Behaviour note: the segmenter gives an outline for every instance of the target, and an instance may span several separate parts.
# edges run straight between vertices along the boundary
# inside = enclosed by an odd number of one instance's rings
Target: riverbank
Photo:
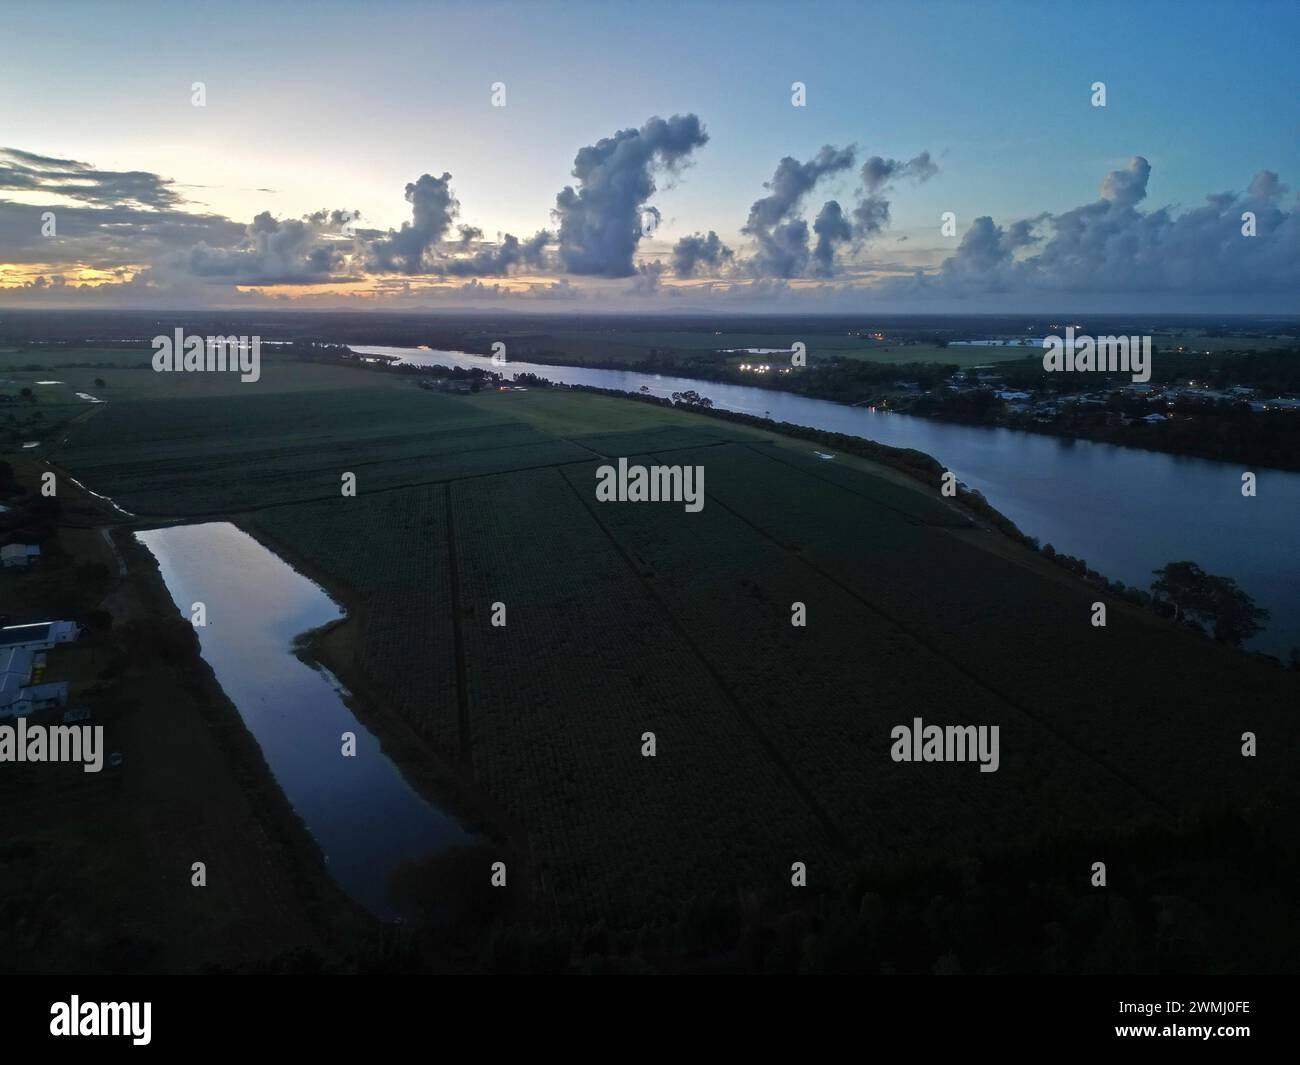
[[[1246,645],[1284,660],[1300,642],[1300,569],[1285,546],[1291,535],[1291,515],[1300,509],[1300,474],[1259,468],[1255,497],[1242,496],[1242,468],[1236,465],[998,427],[976,426],[914,417],[745,385],[718,384],[701,390],[699,381],[653,374],[510,362],[499,368],[485,358],[448,351],[358,347],[362,355],[387,357],[411,364],[392,373],[419,376],[421,367],[441,365],[481,374],[522,374],[571,386],[584,385],[663,399],[694,393],[710,400],[712,409],[758,417],[768,422],[837,433],[934,457],[1026,535],[1081,563],[1080,574],[1092,571],[1141,591],[1150,587],[1154,571],[1175,560],[1193,560],[1209,573],[1230,577],[1272,615],[1268,627]],[[369,368],[390,372],[377,362]]]
[[[79,779],[6,775],[22,791],[0,803],[4,861],[0,861],[0,893],[6,900],[4,968],[27,972],[187,972],[346,968],[353,945],[374,922],[327,877],[319,849],[273,779],[258,747],[200,655],[192,627],[178,615],[149,552],[136,542],[128,526],[113,526],[111,547],[87,519],[114,517],[98,500],[66,486],[59,495],[74,524],[55,526],[63,551],[21,576],[5,570],[4,582],[24,581],[20,596],[5,594],[6,604],[35,617],[53,600],[63,615],[104,618],[65,652],[51,654],[51,669],[62,668],[60,655],[80,656],[89,666],[71,674],[73,700],[101,723],[122,764]],[[103,567],[101,577],[78,580],[79,602],[58,591],[63,575],[91,563]],[[27,462],[18,475],[31,492],[39,481],[40,463]],[[203,862],[204,886],[195,885],[195,862]]]
[[[918,419],[963,426],[1007,429],[1061,439],[1083,440],[1146,451],[1295,472],[1300,470],[1299,415],[1294,412],[1254,416],[1249,412],[1182,411],[1179,416],[1188,426],[1168,419],[1158,424],[1137,418],[1122,423],[1118,414],[1106,421],[1104,409],[1090,425],[1088,415],[1095,408],[1065,406],[1050,418],[1021,414],[998,398],[998,385],[966,390],[944,402],[897,389],[901,378],[937,393],[953,374],[975,374],[976,368],[954,363],[875,363],[846,358],[823,358],[786,373],[747,373],[707,352],[680,358],[605,358],[588,353],[575,362],[562,353],[528,347],[520,361],[535,365],[674,377],[702,384],[749,388],[856,407],[877,406]],[[1001,388],[1026,388],[1022,364],[1001,362],[982,368],[995,376],[1012,374],[1014,382]],[[1187,374],[1208,376],[1211,370],[1181,354],[1169,354]],[[480,353],[471,342],[464,351],[483,360],[493,355],[489,344]],[[1041,367],[1029,351],[1036,378]],[[982,401],[972,413],[972,398]],[[510,362],[500,367],[509,377]],[[1198,417],[1204,424],[1191,424]]]
[[[348,692],[346,702],[359,721],[376,736],[385,755],[396,765],[404,780],[432,805],[452,815],[470,834],[484,837],[474,848],[482,853],[484,869],[495,860],[504,860],[518,871],[519,881],[529,883],[530,847],[521,825],[478,784],[471,765],[448,759],[423,739],[357,662],[358,642],[370,619],[366,594],[319,566],[257,520],[257,514],[239,514],[229,519],[292,569],[321,588],[345,613],[341,618],[304,634],[297,649],[301,658],[326,668]]]

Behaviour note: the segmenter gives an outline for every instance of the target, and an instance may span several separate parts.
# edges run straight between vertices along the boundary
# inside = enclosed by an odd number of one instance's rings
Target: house
[[[51,621],[0,627],[0,650],[12,648],[29,650],[33,652],[47,650],[58,644],[74,642],[80,634],[80,628],[73,621]]]
[[[0,548],[0,563],[4,568],[17,567],[25,567],[31,562],[38,560],[40,556],[40,546],[32,544],[8,544]]]
[[[34,712],[66,704],[68,693],[68,682],[49,683],[30,685],[33,670],[34,656],[31,650],[20,648],[0,648],[0,718],[25,716]]]

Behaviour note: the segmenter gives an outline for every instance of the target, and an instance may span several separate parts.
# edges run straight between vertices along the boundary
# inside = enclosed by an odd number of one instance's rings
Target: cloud
[[[935,273],[897,283],[913,293],[961,297],[1004,292],[1023,298],[1046,294],[1073,296],[1089,294],[1174,294],[1189,310],[1204,306],[1207,299],[1234,293],[1285,295],[1291,306],[1300,283],[1300,211],[1284,209],[1281,200],[1288,190],[1271,170],[1257,172],[1245,193],[1225,192],[1206,195],[1204,205],[1179,213],[1167,206],[1143,213],[1137,207],[1147,196],[1152,166],[1140,155],[1103,178],[1097,200],[1057,214],[1043,214],[1000,227],[988,216],[975,219],[956,250]],[[1256,215],[1257,236],[1243,236],[1242,214],[1249,211]]]
[[[817,243],[813,253],[813,272],[818,276],[828,276],[834,272],[834,258],[836,246],[850,240],[853,236],[853,230],[837,201],[833,200],[826,202],[816,218],[813,228],[818,237]]]
[[[1124,207],[1134,205],[1144,199],[1151,170],[1149,162],[1143,157],[1135,156],[1125,169],[1110,172],[1103,181],[1100,192],[1101,200]]]
[[[170,260],[172,265],[180,265],[193,276],[240,285],[311,284],[334,280],[334,271],[343,263],[343,251],[331,231],[341,225],[347,216],[341,211],[321,211],[301,219],[277,220],[268,212],[259,213],[247,228],[241,241],[231,247],[219,248],[202,242]]]
[[[826,144],[809,162],[802,163],[788,155],[779,162],[772,180],[765,184],[769,194],[753,203],[742,233],[752,237],[756,245],[756,254],[748,264],[750,271],[761,277],[791,278],[804,275],[809,257],[807,222],[796,216],[805,198],[822,179],[850,168],[854,158],[854,148],[837,149]]]
[[[135,206],[158,209],[174,207],[183,201],[173,187],[173,182],[154,173],[139,171],[103,171],[83,162],[44,156],[12,148],[0,148],[0,190],[11,190],[29,193],[38,192],[60,196],[96,206]]]
[[[673,171],[685,164],[693,152],[709,140],[697,115],[689,114],[668,118],[651,117],[639,130],[627,128],[578,151],[572,172],[578,187],[566,186],[557,196],[554,214],[558,222],[558,251],[561,267],[570,274],[609,277],[627,277],[636,272],[632,261],[641,237],[643,208],[656,190],[655,174],[662,170]]]
[[[11,264],[35,264],[104,271],[124,278],[171,254],[205,242],[218,246],[241,239],[245,227],[222,216],[185,209],[171,181],[147,172],[100,171],[88,163],[41,155],[12,148],[0,149],[0,194],[7,191],[21,195],[26,203],[0,197],[0,259]],[[53,214],[53,232],[46,228],[46,214]]]
[[[854,203],[827,198],[813,218],[809,202],[820,183],[853,169],[855,149],[826,146],[807,162],[783,158],[750,212],[744,231],[753,241],[752,258],[743,260],[711,229],[680,238],[664,260],[634,265],[643,227],[658,214],[646,198],[707,139],[696,117],[650,120],[578,152],[574,184],[558,196],[559,233],[541,229],[526,240],[505,233],[485,242],[481,226],[461,224],[450,175],[425,175],[405,188],[413,217],[397,231],[357,230],[355,212],[324,210],[285,220],[263,211],[247,224],[195,209],[179,196],[186,187],[146,171],[100,171],[87,162],[0,148],[0,243],[5,301],[147,306],[260,305],[420,306],[421,300],[444,304],[462,290],[470,300],[591,300],[591,306],[652,308],[672,296],[689,297],[692,308],[779,305],[829,311],[877,305],[910,310],[957,310],[974,305],[992,310],[1300,310],[1300,208],[1276,171],[1259,170],[1241,191],[1214,191],[1192,206],[1150,206],[1156,174],[1141,155],[1101,177],[1096,198],[1068,210],[997,221],[985,215],[969,223],[955,252],[920,249],[905,262],[869,261],[859,249],[890,224],[890,192],[897,183],[926,181],[938,171],[928,151],[904,161],[873,155],[862,164]],[[476,279],[567,270],[590,277],[545,284],[484,285]],[[360,279],[372,275],[356,292],[330,290],[325,283]],[[54,211],[57,233],[42,234],[43,213]],[[1242,235],[1244,212],[1254,215],[1256,236]],[[706,280],[687,286],[663,283],[670,276]],[[280,286],[315,286],[312,295],[275,289]],[[263,297],[234,288],[260,287]]]
[[[443,239],[459,211],[459,205],[450,190],[451,175],[445,172],[438,179],[427,173],[413,183],[407,183],[404,196],[412,206],[412,221],[371,244],[372,268],[379,272],[394,272],[417,274],[426,272],[425,253]]]
[[[438,265],[439,271],[453,276],[470,277],[499,276],[507,274],[511,267],[522,265],[537,268],[544,266],[544,249],[553,239],[553,234],[545,230],[541,230],[525,243],[509,233],[504,234],[498,244],[492,247],[483,247],[467,258],[443,260]],[[462,226],[461,247],[468,247],[470,242],[482,234],[480,229]],[[465,230],[470,230],[473,236],[466,237]]]
[[[714,271],[734,258],[734,252],[723,244],[715,231],[710,230],[706,237],[698,233],[680,238],[673,250],[673,269],[678,278],[689,278],[694,276],[700,267],[707,267]]]
[[[660,291],[660,281],[666,269],[665,265],[659,259],[651,262],[638,265],[632,285],[627,289],[628,294],[641,297],[651,296]]]
[[[873,155],[864,163],[861,174],[864,189],[869,193],[881,191],[885,186],[897,179],[908,178],[919,184],[923,183],[937,174],[938,168],[931,158],[929,151],[924,151],[912,159],[905,162],[894,159],[888,159]]]
[[[861,171],[862,187],[853,214],[854,239],[866,242],[880,233],[890,224],[890,201],[885,195],[895,180],[909,179],[920,185],[938,173],[938,168],[926,150],[906,162],[874,155],[865,161]]]

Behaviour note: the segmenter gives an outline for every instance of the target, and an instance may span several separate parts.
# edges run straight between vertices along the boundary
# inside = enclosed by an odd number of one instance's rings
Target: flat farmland
[[[454,398],[409,387],[390,390],[247,393],[195,398],[117,402],[73,428],[51,457],[55,463],[94,480],[98,491],[133,513],[163,517],[217,514],[294,501],[342,498],[343,474],[355,474],[358,494],[441,481],[453,477],[582,459],[590,452],[514,419],[494,419]]]
[[[321,582],[350,612],[349,652],[326,662],[354,691],[375,691],[418,737],[432,764],[449,764],[524,833],[531,894],[570,920],[645,923],[696,897],[781,889],[795,860],[808,863],[810,882],[847,888],[856,866],[987,852],[1081,829],[1123,832],[1140,825],[1173,824],[1219,803],[1252,801],[1294,789],[1286,757],[1297,741],[1295,675],[1206,643],[1114,601],[1106,629],[1090,626],[1090,605],[1102,594],[951,509],[935,493],[862,461],[821,463],[808,443],[676,410],[574,392],[439,394],[398,386],[117,402],[73,427],[55,463],[138,514],[196,517],[225,513]],[[705,507],[695,514],[672,502],[597,502],[596,468],[620,456],[632,462],[704,467]],[[890,730],[919,716],[926,724],[999,727],[999,769],[894,762]],[[1244,730],[1269,737],[1254,760],[1239,757]],[[341,471],[357,473],[356,497],[340,494]],[[807,625],[791,625],[792,604],[804,604]],[[642,757],[643,734],[654,733],[655,757]]]

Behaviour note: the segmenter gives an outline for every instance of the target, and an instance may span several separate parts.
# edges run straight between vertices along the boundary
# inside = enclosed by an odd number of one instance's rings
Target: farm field
[[[1042,359],[1041,348],[1015,345],[999,347],[952,345],[942,346],[927,344],[897,344],[872,342],[865,347],[836,353],[855,360],[884,365],[924,364],[955,365],[963,369],[1027,359]]]
[[[952,347],[926,343],[878,342],[859,335],[808,333],[741,333],[685,331],[630,331],[613,329],[576,332],[499,334],[466,337],[485,345],[497,339],[504,340],[518,359],[583,364],[609,364],[638,366],[657,353],[675,352],[685,356],[733,363],[765,359],[765,355],[748,355],[743,349],[790,349],[795,342],[804,342],[809,359],[839,357],[882,364],[928,363],[966,367],[1021,359],[1034,354],[1034,348],[1017,346],[997,347]],[[766,357],[774,361],[783,357],[778,353]]]
[[[704,461],[710,501],[696,516],[666,506],[597,505],[591,490],[598,461],[457,481],[444,494],[457,556],[455,593],[434,583],[432,597],[454,601],[463,631],[464,719],[453,729],[449,695],[432,738],[444,752],[458,750],[478,781],[525,825],[549,890],[566,916],[580,920],[615,912],[634,922],[695,891],[727,893],[777,878],[784,854],[814,855],[821,876],[843,878],[849,864],[1030,842],[1051,829],[1126,825],[1187,815],[1207,797],[1238,800],[1287,779],[1285,755],[1296,728],[1282,709],[1294,694],[1294,678],[1252,662],[1238,683],[1193,639],[1119,610],[1109,637],[1083,648],[1091,596],[950,535],[944,510],[922,495],[906,510],[868,478],[840,469],[837,482],[805,476],[780,448],[735,443],[656,454],[655,462]],[[412,550],[400,521],[379,522],[384,550],[344,510],[314,505],[263,508],[250,518],[253,531],[314,560],[342,557],[343,598],[372,581],[368,560]],[[889,729],[916,716],[935,721],[999,724],[1004,752],[998,774],[946,765],[941,778],[889,759]],[[397,606],[373,595],[361,656],[401,676],[414,675],[427,651],[408,625],[374,626]],[[1238,736],[1247,727],[1268,728],[1284,745],[1253,767],[1241,767]],[[384,507],[438,508],[436,489],[393,492]],[[655,760],[639,758],[640,735],[652,729],[661,747]],[[423,582],[407,581],[398,599],[424,604]],[[788,624],[791,602],[809,607],[806,630]],[[492,602],[506,603],[508,624],[496,630],[488,620]],[[428,711],[416,688],[402,705],[421,720]],[[429,538],[412,566],[424,567],[442,548]],[[853,543],[832,542],[822,529],[850,529]],[[1153,706],[1182,706],[1175,718]],[[946,583],[956,570],[975,578]]]
[[[846,885],[855,865],[981,852],[1063,831],[1171,823],[1219,803],[1241,804],[1294,787],[1285,757],[1297,740],[1295,675],[1209,645],[1115,602],[1107,629],[1088,623],[1096,592],[946,507],[934,494],[864,461],[824,464],[806,443],[674,410],[607,397],[540,390],[459,396],[430,393],[389,375],[344,369],[359,386],[115,401],[72,427],[53,462],[134,513],[159,517],[228,515],[322,583],[352,614],[349,651],[329,668],[379,693],[437,759],[453,763],[525,832],[532,893],[579,923],[604,915],[635,926],[697,895],[764,889],[787,882],[791,862],[804,860],[823,884]],[[1000,770],[983,775],[974,764],[917,767],[890,759],[891,729],[916,717],[940,724],[999,726]],[[696,514],[672,503],[596,503],[596,467],[617,458],[705,468],[705,508]],[[1239,756],[1245,729],[1271,738],[1249,764]],[[357,497],[340,494],[340,471],[357,473]],[[790,625],[793,602],[807,607],[807,627]],[[644,732],[655,733],[656,757],[641,757]],[[491,624],[495,603],[506,608],[506,625]]]
[[[81,391],[102,399],[157,399],[295,392],[313,392],[340,389],[352,390],[391,389],[405,385],[383,374],[360,375],[345,367],[303,361],[276,353],[273,348],[262,348],[260,381],[241,383],[238,373],[155,373],[151,367],[152,351],[147,349],[58,348],[0,352],[0,393],[17,391],[22,387],[35,387],[38,380],[56,379],[60,384],[40,386],[40,407],[51,401],[88,405],[74,395]]]

